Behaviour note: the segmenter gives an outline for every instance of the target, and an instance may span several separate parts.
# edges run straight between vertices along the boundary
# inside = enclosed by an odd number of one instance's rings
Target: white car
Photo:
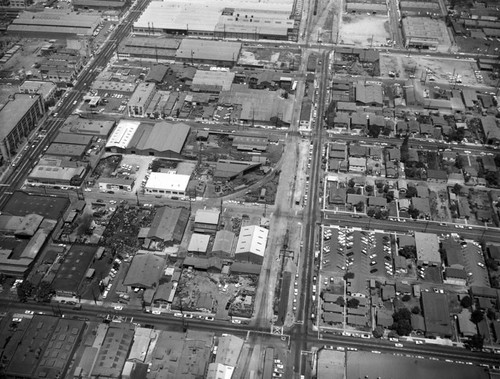
[[[116,306],[115,305],[114,310],[123,310],[123,306]]]
[[[235,319],[231,321],[233,324],[241,324],[241,321],[236,319]]]
[[[29,315],[33,315],[35,313],[33,311],[27,310],[26,309],[25,314]]]
[[[175,313],[174,312],[174,317],[183,317],[182,313],[177,313],[179,312]]]
[[[152,314],[158,315],[161,315],[161,312],[158,310],[154,310],[153,309]]]

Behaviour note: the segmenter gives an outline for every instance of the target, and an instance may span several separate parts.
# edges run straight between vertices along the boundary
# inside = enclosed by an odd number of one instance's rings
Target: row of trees
[[[42,281],[38,287],[33,286],[33,284],[28,280],[24,280],[17,288],[17,294],[20,302],[26,302],[29,298],[34,297],[34,300],[40,302],[50,302],[51,298],[56,294],[52,287],[50,283]]]

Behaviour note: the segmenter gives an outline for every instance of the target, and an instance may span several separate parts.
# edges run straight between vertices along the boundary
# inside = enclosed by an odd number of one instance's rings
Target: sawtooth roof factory
[[[254,1],[245,2],[245,8],[240,3],[232,0],[226,0],[219,2],[207,3],[200,0],[170,0],[159,2],[152,2],[140,17],[134,24],[133,29],[134,33],[155,34],[168,33],[203,37],[256,39],[290,40],[296,40],[295,22],[291,16],[294,2],[287,0],[279,2],[264,1],[260,2]]]

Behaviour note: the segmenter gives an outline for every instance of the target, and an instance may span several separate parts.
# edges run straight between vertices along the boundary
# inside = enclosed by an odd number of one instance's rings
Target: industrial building
[[[10,338],[6,338],[3,354],[3,372],[6,377],[14,378],[50,378],[65,377],[75,351],[79,345],[85,328],[85,322],[46,315],[35,314],[30,318],[23,319],[17,326],[16,332],[12,334],[3,329],[6,335],[10,334]]]
[[[213,65],[227,67],[233,67],[237,61],[241,52],[242,44],[239,42],[232,42],[217,40],[196,39],[186,38],[182,40],[175,54],[175,59],[192,64],[196,63]]]
[[[198,209],[195,214],[194,227],[194,231],[198,233],[215,234],[217,230],[219,222],[220,216],[220,209]]]
[[[14,98],[8,101],[0,111],[0,153],[4,161],[11,161],[16,151],[19,144],[35,127],[44,114],[44,107],[42,101],[42,96],[37,94],[19,94],[14,94]]]
[[[208,256],[216,256],[222,259],[229,259],[233,257],[233,247],[235,239],[235,235],[234,232],[226,230],[221,230],[216,233],[214,243],[212,249]]]
[[[404,0],[400,2],[400,7],[402,15],[409,16],[443,16],[439,2],[423,1],[408,1]]]
[[[145,254],[137,254],[133,259],[123,281],[123,285],[132,288],[140,288],[144,289],[155,288],[166,264],[165,258],[149,253]]]
[[[153,36],[136,36],[132,35],[124,39],[119,45],[117,49],[117,54],[119,59],[135,58],[144,59],[153,59],[156,61],[162,61],[174,59],[180,43],[179,39],[167,38],[161,38]]]
[[[189,253],[201,254],[205,255],[207,252],[210,239],[210,235],[195,233],[194,232],[191,236],[189,244],[187,249]]]
[[[233,0],[226,0],[219,2],[206,3],[200,0],[170,0],[162,2],[151,2],[148,7],[134,24],[133,29],[134,33],[147,34],[161,34],[165,33],[224,39],[229,38],[252,39],[295,40],[297,36],[294,30],[295,23],[292,17],[293,2],[288,0],[278,2],[264,1],[260,2],[254,1],[246,2],[244,9],[241,3]]]
[[[223,71],[211,71],[197,70],[194,77],[192,81],[191,89],[196,92],[205,92],[218,93],[222,91],[230,91],[235,76],[235,72]]]
[[[190,175],[186,175],[171,173],[165,173],[153,172],[148,179],[144,188],[146,194],[153,194],[159,196],[172,197],[181,197],[186,196],[186,193],[190,178]]]
[[[128,191],[128,192],[132,191],[135,181],[134,179],[130,178],[103,177],[98,179],[98,186],[100,191],[105,192],[110,191]]]
[[[137,87],[129,100],[127,105],[128,113],[129,117],[145,117],[146,113],[145,112],[151,101],[156,93],[156,87],[154,83],[146,82],[148,83],[140,83]]]
[[[43,79],[59,82],[70,83],[76,78],[78,74],[84,66],[84,60],[79,51],[71,49],[64,49],[56,52],[56,53],[46,56],[40,63],[39,70]]]
[[[14,19],[10,26],[7,29],[8,33],[20,35],[27,37],[44,38],[87,37],[91,37],[95,32],[101,21],[99,14],[75,12],[67,9],[53,9],[45,8],[41,11],[32,12],[30,11],[24,11],[20,13],[18,18]]]
[[[106,145],[106,151],[127,154],[131,154],[155,156],[174,159],[182,159],[181,153],[190,131],[190,126],[183,123],[177,123],[159,122],[154,124],[144,123],[128,120],[121,120],[109,139]]]
[[[53,156],[66,157],[72,158],[78,160],[82,159],[86,151],[86,146],[77,144],[72,144],[52,143],[46,151],[45,154],[49,156]]]
[[[406,17],[402,19],[402,30],[405,42],[405,47],[412,48],[436,50],[438,46],[443,44],[448,35],[446,24],[442,20],[423,17]]]
[[[24,216],[13,216],[5,215],[0,215],[0,230],[6,238],[0,241],[0,273],[12,277],[21,278],[25,278],[32,266],[52,230],[56,226],[56,221],[44,219],[43,216],[35,214],[28,214]],[[7,213],[9,209],[4,207],[3,213]]]
[[[108,10],[121,10],[131,2],[128,0],[72,0],[72,5],[75,10],[81,9],[85,9]]]
[[[76,296],[80,293],[79,289],[81,284],[85,279],[87,271],[94,260],[94,258],[98,248],[94,246],[90,246],[74,244],[65,255],[64,261],[60,264],[54,279],[51,284],[52,287],[59,296]]]
[[[235,261],[248,262],[256,264],[262,264],[267,243],[268,229],[253,225],[242,227],[240,233],[235,253]]]
[[[146,238],[152,241],[164,243],[162,244],[169,246],[180,243],[183,237],[189,218],[190,211],[185,208],[177,208],[163,207],[158,209],[154,218],[149,228],[144,228],[144,234]]]
[[[19,93],[30,94],[37,94],[41,96],[44,103],[54,98],[56,93],[57,87],[53,82],[45,81],[41,81],[25,80],[19,87]]]
[[[102,344],[98,345],[99,350],[93,361],[92,369],[89,376],[92,378],[118,378],[120,377],[133,341],[134,335],[134,325],[130,323],[110,323],[105,336],[102,340]]]
[[[27,181],[29,185],[38,186],[42,185],[56,188],[60,186],[60,188],[73,186],[80,187],[87,170],[87,166],[83,164],[62,158],[52,157],[46,157],[42,158],[29,174]]]
[[[109,136],[115,125],[115,121],[109,120],[87,119],[74,115],[68,117],[60,129],[60,132],[73,134],[74,135],[80,135],[95,136],[105,138]]]

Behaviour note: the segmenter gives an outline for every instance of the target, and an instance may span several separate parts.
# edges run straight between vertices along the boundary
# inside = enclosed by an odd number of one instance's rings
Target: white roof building
[[[438,235],[430,233],[415,232],[415,235],[414,235],[417,253],[417,261],[429,265],[439,265],[441,261],[439,250],[439,244]]]
[[[207,224],[218,225],[220,216],[220,210],[215,208],[213,209],[199,209],[196,211],[195,218],[195,223],[200,223]]]
[[[293,9],[293,0],[278,1],[272,0],[252,0],[242,3],[236,0],[224,0],[213,2],[207,2],[203,0],[167,0],[165,1],[152,1],[133,25],[135,33],[162,33],[170,31],[182,31],[191,36],[216,36],[222,38],[233,38],[245,36],[251,36],[251,38],[259,38],[272,36],[278,39],[287,39],[288,30],[292,29],[295,21],[290,17]]]
[[[188,251],[190,252],[197,253],[206,253],[208,248],[208,245],[210,240],[210,236],[208,235],[203,234],[193,233],[190,240],[188,247]]]
[[[121,120],[113,132],[108,141],[105,148],[109,148],[113,147],[122,149],[126,149],[130,143],[134,135],[140,124],[140,121]]]
[[[235,259],[238,261],[252,262],[253,263],[262,264],[263,259],[267,243],[268,229],[253,225],[242,227],[240,233],[235,253]]]
[[[181,195],[181,196],[185,195],[190,179],[190,175],[184,175],[172,173],[164,173],[152,172],[145,186],[145,192],[149,194],[153,194],[171,196]]]

